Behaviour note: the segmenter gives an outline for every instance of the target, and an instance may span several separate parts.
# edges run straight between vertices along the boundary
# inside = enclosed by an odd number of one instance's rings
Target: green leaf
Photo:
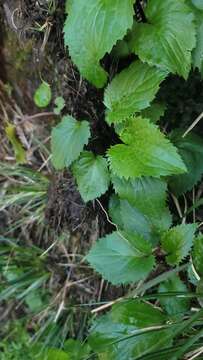
[[[203,10],[203,4],[202,0],[192,0],[192,3],[197,9],[202,10]]]
[[[163,103],[159,103],[155,102],[151,104],[151,106],[143,110],[142,109],[141,115],[143,118],[147,118],[151,120],[153,123],[157,123],[160,119],[162,117],[163,117],[166,110],[166,105]]]
[[[147,277],[153,268],[155,261],[150,244],[140,235],[136,234],[114,232],[104,238],[101,238],[92,248],[86,258],[93,268],[103,276],[103,278],[114,284],[126,284],[132,282],[136,282]]]
[[[84,77],[98,87],[103,87],[107,80],[107,72],[100,66],[100,61],[106,53],[109,53],[118,40],[123,39],[128,29],[132,27],[134,11],[133,6],[134,0],[101,0],[88,0],[88,2],[83,0],[68,0],[68,16],[64,26],[65,40],[65,45],[68,46],[70,55],[73,61],[77,66]]]
[[[203,277],[203,235],[199,235],[199,236],[195,238],[194,243],[194,245],[192,253],[192,258],[194,266],[196,271],[199,275],[201,277]]]
[[[18,139],[15,126],[9,123],[6,127],[5,129],[6,135],[8,139],[12,145],[13,149],[15,154],[16,162],[20,164],[23,164],[27,162],[26,156],[26,152],[23,147],[19,139]]]
[[[157,177],[186,172],[186,168],[176,149],[164,135],[160,131],[157,126],[151,124],[149,120],[140,117],[136,118],[131,118],[126,126],[121,133],[120,137],[124,144],[119,144],[111,147],[107,152],[111,169],[114,174],[127,179],[130,178],[144,176],[152,176]]]
[[[60,114],[65,105],[65,101],[63,97],[57,97],[54,102],[55,105],[54,112],[57,116],[58,115]]]
[[[173,176],[169,181],[170,186],[174,194],[178,196],[192,189],[195,184],[200,180],[203,172],[203,141],[200,137],[195,134],[190,133],[183,138],[182,135],[184,131],[182,130],[177,130],[172,133],[171,140],[177,148],[187,168],[188,172],[183,175]]]
[[[107,191],[110,182],[110,178],[108,170],[107,161],[101,156],[96,156],[90,152],[84,151],[81,155],[79,159],[73,164],[73,173],[77,181],[79,191],[82,197],[85,202],[92,200],[99,197]]]
[[[164,325],[166,321],[166,317],[162,312],[150,305],[134,300],[128,300],[130,301],[123,302],[114,306],[111,312],[97,319],[91,329],[89,340],[90,345],[94,351],[102,357],[98,357],[107,360],[132,360],[140,358],[145,355],[157,349],[164,348],[171,345],[172,331],[163,329],[154,331],[148,331],[144,329],[154,326],[159,326]]]
[[[124,231],[134,233],[134,232],[140,235],[145,239],[151,243],[153,247],[156,246],[159,241],[159,231],[155,228],[150,219],[134,206],[130,204],[127,200],[121,200],[118,196],[114,195],[110,198],[109,207],[109,213],[112,220],[114,224],[116,224],[118,229]]]
[[[76,160],[79,156],[83,149],[84,145],[87,145],[90,136],[90,132],[89,123],[86,121],[76,121],[73,117],[69,116],[64,116],[59,124],[52,130],[51,140],[52,156],[53,154],[52,160],[54,167],[59,170],[64,168],[70,166],[72,162]]]
[[[145,238],[147,240],[151,240],[151,230],[150,223],[147,217],[136,208],[130,204],[127,200],[120,200],[120,211],[124,230],[127,231],[134,233],[135,232],[139,234]]]
[[[167,320],[167,316],[161,311],[152,305],[138,300],[134,300],[130,299],[130,300],[123,301],[113,306],[112,313],[112,319],[127,325],[135,326],[138,329],[147,328],[145,327],[164,324]]]
[[[64,345],[64,350],[71,360],[86,360],[88,357],[90,351],[90,347],[86,344],[81,344],[80,341],[71,339],[70,339],[66,341]]]
[[[192,6],[190,2],[190,4],[193,12],[195,16],[196,28],[197,35],[196,40],[196,46],[193,52],[193,66],[194,68],[198,68],[203,77],[203,4],[202,0],[192,0]]]
[[[144,62],[146,62],[150,65],[155,65],[161,68],[182,76],[187,79],[191,66],[191,53],[196,43],[196,34],[194,22],[194,17],[189,7],[183,1],[171,0],[158,0],[154,1],[150,0],[146,8],[145,13],[148,23],[138,23],[135,27],[135,35],[130,45],[132,49],[139,57]]]
[[[182,296],[175,295],[179,292],[188,292],[186,285],[181,281],[179,277],[175,274],[174,276],[164,282],[161,283],[159,287],[159,293],[170,293],[170,295],[165,297],[161,297],[160,302],[162,306],[166,310],[169,315],[176,315],[180,314],[180,315],[189,310],[189,299]]]
[[[131,115],[144,109],[148,107],[150,103],[154,98],[159,88],[160,83],[164,80],[167,75],[167,72],[157,68],[150,67],[146,64],[144,64],[139,61],[134,61],[130,66],[119,73],[108,86],[106,90],[105,89],[104,102],[105,106],[107,107],[106,120],[109,123],[116,122],[114,123],[122,122]]]
[[[126,180],[115,176],[114,175],[112,179],[114,187],[116,193],[118,193],[121,199],[125,199],[139,211],[146,216],[149,221],[154,229],[160,231],[166,230],[170,227],[172,222],[170,212],[166,206],[167,194],[167,184],[162,180],[150,177],[143,177],[139,179]]]
[[[172,228],[166,232],[162,235],[161,243],[163,249],[167,254],[166,260],[169,265],[178,265],[188,254],[193,244],[193,239],[196,228],[196,224],[182,224]]]
[[[52,96],[50,85],[44,81],[40,84],[40,85],[35,92],[34,97],[34,101],[37,107],[42,108],[47,107],[49,104],[51,100]]]

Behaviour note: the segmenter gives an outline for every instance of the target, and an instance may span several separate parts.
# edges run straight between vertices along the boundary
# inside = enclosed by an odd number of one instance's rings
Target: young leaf
[[[173,134],[172,132],[171,140],[175,145],[177,147],[180,154],[187,168],[188,172],[183,175],[179,175],[171,177],[169,183],[172,190],[175,195],[178,196],[192,189],[192,188],[201,178],[203,171],[203,141],[200,137],[195,134],[189,133],[186,137],[182,138],[183,131],[177,129]]]
[[[193,262],[195,269],[200,276],[203,277],[203,235],[199,235],[194,241],[194,247],[192,252],[192,256]]]
[[[194,17],[189,7],[183,1],[171,0],[158,0],[154,1],[149,1],[145,11],[145,13],[148,23],[137,23],[134,30],[135,35],[131,41],[131,48],[139,57],[144,62],[146,62],[150,65],[154,65],[167,70],[175,74],[178,74],[187,79],[191,66],[191,53],[196,43],[196,34],[194,22]]]
[[[59,124],[52,130],[51,141],[52,155],[53,153],[52,161],[55,168],[59,170],[69,166],[74,161],[78,158],[80,154],[83,149],[84,145],[86,145],[90,136],[90,132],[89,123],[86,121],[76,121],[73,117],[69,116],[64,116]]]
[[[112,179],[114,187],[116,193],[118,193],[121,199],[125,199],[138,210],[147,217],[153,228],[159,231],[167,230],[171,226],[171,222],[172,222],[170,213],[166,206],[167,194],[166,195],[167,188],[167,184],[162,180],[150,177],[144,177],[137,179],[131,179],[127,180],[115,176],[114,175]]]
[[[111,147],[108,151],[108,156],[111,168],[114,174],[127,179],[129,178],[144,176],[152,176],[157,177],[186,172],[186,168],[176,149],[164,135],[160,131],[157,126],[151,124],[149,120],[139,117],[137,118],[131,118],[125,128],[121,133],[120,137],[124,144],[119,144]]]
[[[134,300],[130,300],[114,306],[111,312],[101,317],[95,321],[90,332],[89,343],[95,353],[99,354],[99,358],[103,359],[102,355],[104,355],[104,359],[107,360],[141,359],[145,355],[157,349],[161,349],[171,345],[172,331],[163,329],[154,331],[143,331],[147,328],[154,326],[160,326],[165,324],[166,320],[166,316],[160,311],[147,304]]]
[[[73,169],[73,173],[77,181],[79,191],[82,197],[85,202],[92,200],[99,197],[107,191],[109,184],[110,180],[107,163],[106,159],[101,156],[95,156],[92,152],[84,151],[81,155],[79,159],[74,163],[72,169]]]
[[[65,101],[63,97],[59,96],[61,97],[57,97],[54,102],[55,105],[54,112],[57,116],[58,115],[60,114],[65,105]]]
[[[183,313],[188,311],[189,309],[189,301],[187,298],[181,297],[176,295],[177,292],[188,292],[186,285],[181,281],[179,277],[175,274],[174,276],[164,282],[162,282],[159,286],[159,293],[170,293],[170,295],[165,297],[160,297],[160,302],[162,306],[166,310],[169,315],[174,315],[183,314]]]
[[[103,238],[101,238],[92,248],[86,258],[93,268],[97,271],[107,280],[114,284],[126,284],[132,282],[133,283],[145,278],[150,273],[153,268],[155,261],[152,251],[151,245],[141,236],[137,234],[121,233],[115,232]]]
[[[17,163],[22,164],[26,163],[26,152],[23,147],[20,141],[17,136],[16,132],[16,128],[14,125],[10,124],[8,124],[5,129],[5,130],[7,137],[12,145],[15,155],[16,161]]]
[[[52,95],[50,86],[47,82],[43,81],[40,85],[35,92],[34,97],[34,101],[37,107],[38,106],[39,108],[43,108],[48,106],[51,100]]]
[[[104,103],[107,108],[106,121],[110,123],[115,122],[115,123],[122,122],[131,115],[144,109],[148,107],[150,103],[154,98],[159,88],[160,83],[164,80],[167,75],[167,72],[160,69],[154,67],[150,67],[146,64],[144,64],[139,61],[134,61],[129,67],[118,74],[109,85],[105,91],[104,99]]]
[[[107,1],[95,0],[88,0],[88,2],[83,0],[67,0],[68,16],[64,26],[65,40],[65,45],[68,46],[70,55],[73,61],[77,66],[84,77],[98,87],[103,87],[107,80],[107,72],[100,66],[100,61],[104,56],[105,54],[110,52],[113,46],[118,40],[123,38],[128,29],[132,27],[134,11],[133,6],[134,0],[111,0]]]
[[[161,243],[163,249],[167,254],[166,260],[169,265],[178,265],[188,254],[193,244],[193,239],[196,228],[196,224],[182,224],[172,228],[166,232],[162,235]]]

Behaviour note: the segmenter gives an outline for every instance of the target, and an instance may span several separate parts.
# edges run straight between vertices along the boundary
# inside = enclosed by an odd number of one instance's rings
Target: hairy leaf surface
[[[164,135],[159,131],[158,127],[153,124],[151,124],[149,120],[140,117],[138,118],[131,118],[126,126],[119,136],[124,143],[125,144],[119,144],[111,147],[108,151],[110,166],[114,174],[127,179],[130,178],[144,176],[152,176],[156,177],[165,176],[172,174],[185,173],[186,168],[176,149]]]
[[[153,268],[155,261],[150,244],[140,235],[136,234],[114,232],[104,238],[102,238],[93,246],[88,255],[87,259],[94,269],[100,273],[104,278],[114,284],[118,284],[136,282],[146,277]]]
[[[53,154],[52,160],[54,167],[59,170],[69,166],[74,161],[77,159],[84,147],[88,142],[90,135],[89,123],[86,121],[76,121],[73,117],[69,116],[64,116],[59,124],[52,130],[51,140],[52,156]]]
[[[186,79],[190,71],[191,65],[191,53],[196,43],[195,34],[196,36],[194,21],[194,17],[189,7],[183,1],[171,0],[150,0],[146,8],[145,12],[148,23],[137,23],[134,30],[135,35],[131,41],[131,48],[140,58],[144,62],[146,62],[150,65],[155,65],[171,72],[182,76]]]
[[[167,75],[166,71],[153,67],[151,67],[146,64],[144,64],[139,61],[135,61],[127,68],[122,71],[117,75],[114,78],[105,91],[104,103],[107,108],[106,118],[107,122],[111,123],[113,122],[117,123],[123,121],[131,115],[144,109],[148,107],[150,103],[154,98],[159,88],[160,83],[164,80]]]
[[[110,179],[106,158],[105,160],[102,156],[95,156],[92,152],[84,151],[81,155],[79,159],[73,164],[73,173],[77,181],[79,191],[82,197],[85,202],[92,200],[99,197],[107,191],[109,185]]]
[[[167,254],[166,260],[169,265],[178,265],[188,254],[193,244],[193,240],[195,231],[196,229],[196,225],[194,224],[182,224],[172,228],[163,234],[161,241],[162,247],[163,249]]]
[[[113,46],[118,40],[123,38],[128,29],[132,27],[134,11],[133,6],[134,0],[90,0],[86,1],[82,0],[67,0],[67,7],[68,14],[64,28],[64,34],[65,44],[68,48],[73,61],[77,66],[84,77],[98,87],[103,87],[107,80],[107,72],[100,66],[100,61],[104,56],[105,54],[110,52]]]

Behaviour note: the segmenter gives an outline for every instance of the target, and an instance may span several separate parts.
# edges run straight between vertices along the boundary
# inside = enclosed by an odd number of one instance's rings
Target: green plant
[[[199,232],[200,224],[196,220],[187,222],[187,213],[181,213],[179,220],[172,218],[167,203],[167,185],[172,192],[172,196],[180,214],[180,207],[177,197],[192,189],[201,178],[203,169],[202,155],[203,147],[202,139],[191,131],[200,120],[201,116],[187,129],[180,128],[167,135],[156,124],[163,115],[167,105],[154,101],[163,81],[172,74],[182,76],[186,81],[191,70],[198,68],[202,73],[203,65],[202,36],[203,32],[203,9],[201,1],[189,0],[110,1],[102,0],[80,1],[67,1],[67,17],[64,28],[65,42],[71,57],[83,77],[99,88],[105,87],[109,75],[103,59],[106,53],[119,55],[119,51],[129,61],[129,66],[116,74],[104,91],[105,120],[109,126],[113,126],[119,140],[111,144],[103,156],[84,150],[90,138],[90,126],[86,120],[78,121],[70,116],[63,117],[61,122],[52,131],[52,162],[56,169],[60,170],[68,166],[72,171],[84,202],[96,199],[107,191],[111,182],[115,193],[111,197],[109,205],[109,214],[116,231],[98,240],[93,246],[86,259],[103,278],[114,284],[130,284],[137,289],[136,296],[143,294],[148,290],[155,291],[156,302],[146,303],[146,298],[132,299],[132,293],[127,294],[129,299],[118,300],[110,312],[97,320],[90,331],[89,343],[94,353],[102,360],[165,359],[182,359],[185,353],[195,352],[203,335],[202,325],[203,315],[201,308],[194,315],[189,303],[190,298],[200,301],[202,268],[202,236]],[[136,18],[135,11],[136,6],[141,12],[141,16]],[[129,54],[133,54],[135,60],[131,61]],[[169,266],[176,269],[167,271]],[[155,272],[163,274],[156,277]],[[184,268],[179,267],[184,262]]]
[[[8,231],[10,232],[21,226],[28,226],[34,224],[36,224],[44,226],[44,212],[46,205],[47,193],[50,181],[46,176],[41,173],[31,169],[31,168],[14,164],[0,162],[0,177],[7,180],[0,194],[0,211],[4,211],[14,209],[17,214],[11,221]]]

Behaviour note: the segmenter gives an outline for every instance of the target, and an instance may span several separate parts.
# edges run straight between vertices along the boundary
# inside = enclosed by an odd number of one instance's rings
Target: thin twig
[[[190,126],[185,132],[182,136],[183,138],[194,128],[203,117],[203,111]]]

